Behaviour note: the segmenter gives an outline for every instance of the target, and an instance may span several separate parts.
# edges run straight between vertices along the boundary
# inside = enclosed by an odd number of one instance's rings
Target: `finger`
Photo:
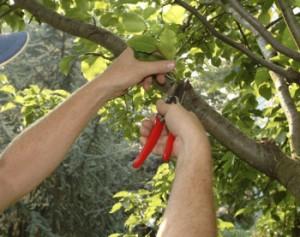
[[[144,79],[142,85],[143,83],[143,87],[145,90],[149,90],[151,86],[152,82],[152,77],[150,76],[148,77],[147,77]]]
[[[156,76],[156,80],[159,82],[157,83],[164,84],[166,80],[165,78],[165,75],[163,74],[159,74]]]
[[[147,119],[143,120],[141,124],[142,126],[143,127],[147,127],[145,128],[151,129],[152,128],[154,124],[152,118]]]
[[[152,114],[154,115],[151,115],[149,119],[151,120],[154,125],[156,119],[156,115]]]
[[[142,136],[142,137],[139,138],[140,143],[143,145],[145,145],[145,144],[147,140],[147,138]]]
[[[150,135],[151,129],[144,126],[140,127],[140,135],[144,137],[148,137]]]
[[[160,114],[164,116],[168,111],[169,110],[171,105],[170,105],[166,103],[162,100],[158,100],[156,104],[157,110]]]
[[[145,71],[147,75],[158,74],[163,74],[169,72],[175,68],[175,62],[170,60],[160,60],[162,61],[148,62],[140,62],[143,64],[141,68],[143,68]]]
[[[168,136],[163,136],[165,137],[161,137],[157,143],[154,149],[153,148],[153,153],[161,155],[163,154],[165,148],[167,137]]]

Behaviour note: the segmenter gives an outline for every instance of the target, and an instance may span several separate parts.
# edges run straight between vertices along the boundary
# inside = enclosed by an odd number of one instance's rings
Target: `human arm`
[[[210,145],[205,132],[201,124],[194,114],[185,110],[181,105],[169,105],[160,101],[158,104],[158,111],[165,116],[166,124],[168,128],[176,137],[174,145],[174,154],[177,158],[175,177],[167,207],[163,217],[163,220],[158,232],[157,237],[179,237],[183,236],[192,237],[213,237],[217,235],[212,185],[212,165],[210,149]],[[149,120],[145,120],[141,129],[141,142],[145,143],[146,138],[149,134],[154,123]],[[155,153],[162,154],[168,134],[164,132],[155,149]]]
[[[91,118],[98,110],[102,106],[109,100],[122,94],[127,88],[143,81],[143,79],[149,77],[144,82],[144,87],[149,87],[150,81],[149,75],[158,74],[162,75],[171,70],[174,66],[174,62],[169,61],[151,62],[142,62],[135,59],[131,49],[127,49],[113,63],[104,73],[85,85],[74,93],[64,102],[46,116],[35,123],[14,139],[1,155],[0,160],[0,212],[10,204],[14,202],[40,184],[45,178],[51,174],[64,158],[70,147]],[[161,75],[158,79],[162,82],[164,79]]]

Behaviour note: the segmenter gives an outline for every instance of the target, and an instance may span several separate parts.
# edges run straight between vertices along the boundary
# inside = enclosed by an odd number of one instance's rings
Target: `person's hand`
[[[166,124],[168,130],[176,136],[176,138],[173,147],[173,155],[177,156],[184,151],[187,155],[192,148],[200,148],[202,145],[209,149],[209,144],[206,132],[203,127],[199,120],[194,113],[188,111],[178,104],[167,104],[160,99],[157,103],[157,109],[160,114],[164,116]],[[155,117],[144,120],[140,129],[140,135],[141,133],[140,142],[144,145],[149,135],[154,124]],[[162,154],[164,150],[168,134],[165,128],[153,152],[157,154]]]
[[[110,92],[116,96],[123,94],[126,89],[136,84],[141,83],[146,91],[151,86],[152,80],[152,75],[157,75],[158,82],[163,84],[165,81],[164,75],[175,67],[175,62],[168,60],[164,60],[152,62],[140,61],[134,57],[134,53],[132,49],[128,47],[111,65],[103,74],[104,78],[103,84],[106,81],[112,91]]]

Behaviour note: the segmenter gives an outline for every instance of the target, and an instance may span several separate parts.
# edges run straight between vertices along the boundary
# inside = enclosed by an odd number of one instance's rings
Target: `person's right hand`
[[[190,151],[196,148],[200,149],[202,145],[209,148],[209,144],[206,132],[203,127],[199,120],[194,113],[188,111],[178,104],[167,104],[160,99],[157,103],[157,109],[160,114],[164,116],[167,128],[170,132],[174,134],[176,138],[174,143],[173,150],[173,155],[177,156],[181,153],[189,154]],[[140,139],[141,143],[144,145],[149,135],[154,124],[154,117],[144,120],[140,129],[141,138]],[[165,128],[153,152],[157,154],[162,154],[164,150],[168,134]]]

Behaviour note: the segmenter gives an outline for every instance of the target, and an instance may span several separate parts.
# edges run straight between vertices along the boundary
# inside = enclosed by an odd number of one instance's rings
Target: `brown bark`
[[[276,92],[276,94],[279,99],[280,104],[283,111],[286,117],[289,127],[290,138],[289,138],[291,150],[292,158],[299,159],[300,157],[300,113],[297,109],[296,105],[289,91],[288,85],[286,84],[286,80],[280,75],[272,71],[268,71],[273,82]],[[274,50],[266,48],[268,43],[252,25],[237,12],[233,9],[227,9],[230,10],[237,21],[246,28],[250,30],[256,38],[257,44],[266,60],[267,60],[271,57],[277,53]]]
[[[281,75],[285,77],[291,83],[296,83],[300,85],[300,73],[290,68],[286,70],[282,67],[270,61],[266,60],[260,56],[250,50],[244,45],[240,43],[236,42],[230,38],[216,30],[213,25],[210,24],[203,15],[200,14],[197,9],[196,9],[185,2],[181,0],[175,0],[175,4],[176,3],[192,13],[209,31],[210,33],[228,45],[240,51],[256,62]],[[300,61],[300,56],[299,59]]]
[[[297,20],[293,12],[291,7],[289,6],[287,1],[285,0],[277,0],[279,6],[281,10],[285,21],[292,35],[295,42],[298,47],[299,50],[300,48],[300,25]]]
[[[272,36],[272,35],[260,22],[244,9],[244,8],[238,0],[225,0],[229,2],[233,9],[234,9],[252,26],[255,30],[259,32],[262,37],[275,49],[285,55],[295,60],[300,61],[300,53],[291,49],[287,47],[282,44]]]

